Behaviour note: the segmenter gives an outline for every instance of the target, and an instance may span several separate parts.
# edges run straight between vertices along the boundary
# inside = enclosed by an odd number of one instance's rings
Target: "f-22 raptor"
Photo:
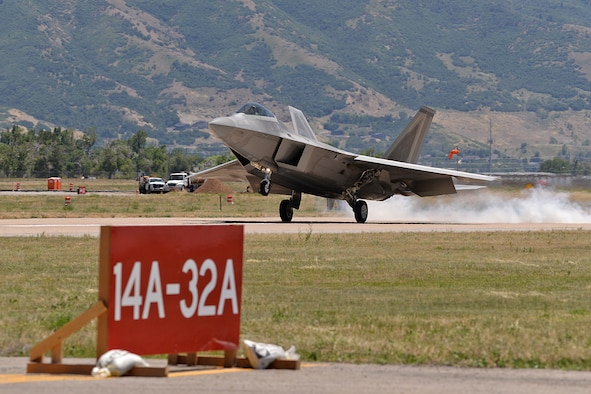
[[[435,112],[427,107],[422,107],[381,158],[371,157],[348,152],[320,142],[302,112],[294,107],[289,107],[293,129],[292,131],[268,109],[259,103],[247,103],[230,116],[214,118],[207,126],[232,151],[236,159],[192,175],[198,178],[246,178],[253,189],[266,196],[271,193],[291,196],[280,203],[279,211],[282,222],[292,221],[294,209],[299,209],[302,193],[333,199],[345,200],[352,208],[357,222],[364,223],[368,216],[368,206],[364,200],[384,200],[396,194],[407,195],[430,196],[456,193],[454,179],[482,185],[495,179],[491,176],[439,168],[416,164]]]

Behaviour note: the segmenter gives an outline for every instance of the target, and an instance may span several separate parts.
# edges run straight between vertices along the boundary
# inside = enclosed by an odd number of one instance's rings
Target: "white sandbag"
[[[258,343],[248,340],[243,340],[243,346],[244,352],[251,366],[256,369],[266,369],[274,360],[281,359],[298,360],[299,356],[295,351],[295,347],[292,346],[286,351],[280,346],[272,344]]]
[[[149,366],[149,364],[142,358],[139,355],[131,353],[127,351],[118,349],[114,349],[103,354],[97,361],[96,365],[91,372],[92,376],[106,377],[111,376],[121,376],[130,371],[135,366]]]

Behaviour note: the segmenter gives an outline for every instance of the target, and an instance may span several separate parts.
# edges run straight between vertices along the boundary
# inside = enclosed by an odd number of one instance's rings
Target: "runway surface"
[[[196,369],[183,372],[172,372],[168,378],[94,378],[87,376],[58,376],[25,374],[28,359],[18,357],[0,358],[0,393],[15,393],[41,391],[47,393],[75,392],[79,393],[118,392],[136,392],[151,393],[193,391],[224,393],[242,392],[251,393],[361,393],[455,393],[459,392],[482,393],[588,393],[591,386],[591,372],[519,369],[484,369],[418,366],[337,364],[333,363],[302,363],[302,369],[297,371],[229,369]],[[431,232],[510,231],[591,230],[591,224],[527,223],[522,224],[390,223],[369,222],[361,225],[348,218],[298,218],[290,224],[267,218],[94,218],[0,220],[0,236],[99,236],[101,226],[137,225],[142,226],[166,225],[229,224],[243,225],[246,233],[350,233],[373,232]],[[69,361],[80,363],[80,359]]]
[[[258,370],[234,368],[230,369],[197,369],[181,372],[171,372],[168,378],[148,378],[132,377],[110,378],[93,378],[89,376],[59,376],[24,374],[27,358],[0,358],[0,392],[7,394],[29,392],[58,393],[68,392],[85,393],[128,392],[157,393],[172,392],[237,393],[323,393],[327,394],[354,393],[429,393],[447,394],[458,393],[535,393],[539,394],[554,393],[588,393],[591,386],[591,372],[550,370],[480,369],[443,367],[321,363],[303,363],[301,370]],[[91,365],[93,360],[87,360]]]
[[[361,224],[355,222],[353,218],[325,217],[315,217],[311,218],[299,217],[290,223],[283,223],[277,219],[271,218],[132,218],[60,218],[38,219],[0,219],[0,236],[37,236],[41,235],[52,236],[99,236],[101,226],[138,226],[218,224],[236,224],[243,225],[246,233],[304,233],[360,233],[383,232],[461,232],[484,231],[512,231],[591,230],[591,223],[493,223],[473,224],[446,222],[369,222]]]

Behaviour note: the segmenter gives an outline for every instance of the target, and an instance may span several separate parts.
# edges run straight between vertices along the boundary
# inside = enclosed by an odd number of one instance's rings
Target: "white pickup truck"
[[[166,187],[165,183],[162,178],[154,177],[142,176],[139,180],[139,192],[142,194],[158,193],[162,193],[166,192],[165,186]]]
[[[171,173],[168,180],[166,184],[166,191],[180,191],[185,190],[188,186],[188,178],[189,174],[185,172],[181,172],[177,173]]]

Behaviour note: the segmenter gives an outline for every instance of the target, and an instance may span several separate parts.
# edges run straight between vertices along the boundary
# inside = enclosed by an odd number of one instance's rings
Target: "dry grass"
[[[262,196],[257,193],[245,193],[245,183],[230,183],[234,204],[227,204],[227,194],[214,194],[179,192],[143,195],[135,193],[137,185],[132,181],[110,181],[104,180],[90,180],[96,183],[87,186],[88,193],[84,195],[62,191],[47,193],[27,193],[15,194],[7,193],[0,195],[0,219],[73,217],[210,217],[273,216],[278,217],[280,201],[288,197],[279,195]],[[304,195],[298,216],[315,215],[326,208],[326,201],[309,195]],[[33,180],[28,183],[22,183],[21,190],[46,190],[48,184],[43,180]],[[0,190],[11,190],[11,185],[16,182],[0,181]],[[70,205],[65,207],[65,196],[70,197]],[[96,193],[96,191],[114,191],[115,193]],[[70,186],[63,186],[67,191]]]
[[[362,236],[322,235],[277,240],[247,238],[247,250],[258,250],[253,244],[280,242],[284,247],[272,254],[247,254],[248,297],[256,296],[256,301],[244,305],[245,335],[287,345],[293,342],[308,359],[362,362],[411,363],[474,366],[577,368],[589,369],[591,344],[589,339],[591,280],[589,232],[548,232],[544,233],[432,234],[374,234]]]
[[[305,360],[497,367],[522,367],[591,369],[591,342],[589,335],[591,324],[591,257],[590,231],[553,231],[549,232],[489,233],[312,234],[246,236],[242,314],[242,338],[288,346],[294,344]],[[0,266],[0,355],[26,355],[29,348],[96,301],[98,240],[94,238],[37,238],[0,238],[3,255]],[[66,356],[92,356],[94,351],[93,326],[66,342]]]
[[[72,190],[76,191],[79,186],[85,186],[88,191],[121,191],[134,192],[139,189],[136,181],[125,179],[75,179],[63,178],[61,191],[69,191],[72,183]],[[11,191],[17,189],[17,183],[20,183],[20,190],[25,191],[44,191],[48,190],[48,179],[40,178],[26,178],[22,179],[12,178],[2,178],[0,181],[0,191]]]

